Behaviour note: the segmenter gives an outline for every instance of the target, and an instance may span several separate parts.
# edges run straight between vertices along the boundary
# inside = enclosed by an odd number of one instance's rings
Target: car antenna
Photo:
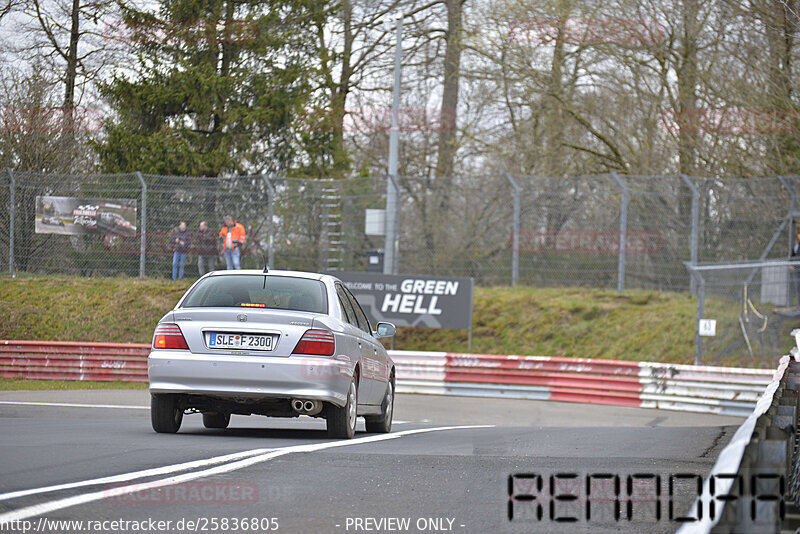
[[[266,254],[263,255],[264,259],[264,266],[263,273],[268,273],[267,256]]]

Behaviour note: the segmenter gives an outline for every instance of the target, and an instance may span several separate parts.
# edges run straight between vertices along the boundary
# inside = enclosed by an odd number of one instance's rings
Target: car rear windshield
[[[180,307],[231,307],[262,308],[301,311],[316,313],[327,313],[327,299],[324,285],[321,281],[304,278],[281,276],[259,275],[227,275],[208,277],[196,285]]]

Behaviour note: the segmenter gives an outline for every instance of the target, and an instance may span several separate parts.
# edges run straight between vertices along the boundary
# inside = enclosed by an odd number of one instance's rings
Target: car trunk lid
[[[316,314],[307,312],[246,308],[204,308],[178,309],[173,313],[174,322],[180,326],[190,350],[197,354],[225,354],[236,353],[269,356],[289,356],[306,330],[312,328]],[[246,336],[245,340],[251,343],[256,337],[256,343],[239,347],[232,347],[237,341],[234,336]],[[264,347],[263,336],[269,337],[267,347]]]

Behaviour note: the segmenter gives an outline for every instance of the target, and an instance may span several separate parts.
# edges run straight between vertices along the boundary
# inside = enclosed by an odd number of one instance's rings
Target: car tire
[[[183,410],[178,396],[171,394],[153,394],[151,397],[151,424],[156,433],[176,433],[179,429],[181,425],[183,417]]]
[[[334,405],[329,405],[326,417],[328,435],[333,438],[342,439],[350,439],[354,437],[357,417],[357,385],[355,377],[351,382],[348,391],[346,402],[343,407],[338,407]]]
[[[390,380],[387,385],[386,392],[381,407],[382,412],[380,416],[369,416],[365,417],[365,425],[367,432],[374,433],[389,433],[391,430],[393,413],[394,391],[394,383]]]
[[[203,422],[204,427],[210,429],[224,429],[228,427],[230,420],[230,413],[211,412],[202,414]]]

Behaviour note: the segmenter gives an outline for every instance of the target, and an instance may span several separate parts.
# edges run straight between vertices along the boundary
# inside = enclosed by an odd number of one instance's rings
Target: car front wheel
[[[338,407],[333,405],[329,405],[326,417],[328,436],[339,439],[351,439],[355,433],[357,414],[357,389],[355,377],[351,382],[348,391],[346,403],[343,407]]]
[[[179,429],[181,425],[183,416],[183,409],[180,404],[180,400],[177,395],[167,394],[153,394],[151,397],[151,423],[154,430],[159,433],[176,433]]]
[[[382,411],[381,416],[369,416],[365,417],[365,424],[367,432],[376,433],[389,433],[391,430],[393,411],[394,389],[394,385],[392,381],[388,381],[387,388],[381,407]]]

